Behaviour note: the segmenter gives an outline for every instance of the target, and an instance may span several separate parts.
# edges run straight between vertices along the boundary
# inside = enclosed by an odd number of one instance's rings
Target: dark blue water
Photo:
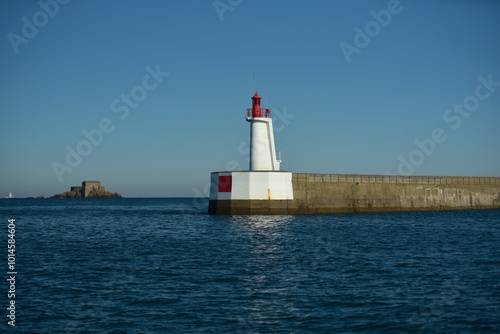
[[[0,300],[1,309],[0,332],[38,333],[281,333],[384,332],[403,333],[426,332],[500,332],[500,210],[298,216],[210,216],[206,214],[207,202],[199,199],[135,199],[0,200],[0,218],[4,228],[0,240],[2,277],[7,278],[7,219],[16,218],[16,328],[7,324],[9,282],[3,279]]]

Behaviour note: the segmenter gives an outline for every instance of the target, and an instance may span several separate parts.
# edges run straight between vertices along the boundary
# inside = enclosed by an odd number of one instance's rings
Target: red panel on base
[[[232,176],[230,175],[226,176],[219,176],[218,191],[219,192],[231,192],[232,188]]]

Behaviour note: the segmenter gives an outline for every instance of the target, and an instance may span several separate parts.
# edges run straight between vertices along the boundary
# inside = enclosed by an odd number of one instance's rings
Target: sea
[[[257,216],[213,216],[207,214],[208,200],[198,198],[124,198],[120,199],[20,199],[0,200],[0,217],[3,231],[0,239],[2,278],[0,292],[0,333],[421,333],[500,333],[500,210],[443,211],[352,214]]]

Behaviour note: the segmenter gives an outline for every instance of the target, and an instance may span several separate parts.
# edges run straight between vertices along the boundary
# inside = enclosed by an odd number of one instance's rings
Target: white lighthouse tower
[[[256,92],[252,99],[252,108],[247,110],[246,120],[251,123],[250,142],[250,160],[249,171],[280,171],[280,160],[277,159],[274,140],[274,136],[270,109],[261,109],[261,98]]]
[[[277,158],[274,139],[274,135],[270,109],[261,108],[261,98],[256,92],[252,99],[252,108],[246,111],[246,121],[250,123],[250,157],[249,170],[228,171],[212,172],[209,202],[209,213],[214,214],[269,214],[286,213],[288,201],[293,200],[293,194],[292,173],[288,171],[280,171],[281,160]]]

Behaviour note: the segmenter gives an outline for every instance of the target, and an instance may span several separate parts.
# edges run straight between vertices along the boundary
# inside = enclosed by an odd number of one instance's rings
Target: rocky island
[[[113,193],[105,191],[105,187],[101,185],[100,181],[83,181],[81,186],[73,186],[70,191],[54,195],[50,198],[122,198],[121,194],[115,193],[117,192]]]

